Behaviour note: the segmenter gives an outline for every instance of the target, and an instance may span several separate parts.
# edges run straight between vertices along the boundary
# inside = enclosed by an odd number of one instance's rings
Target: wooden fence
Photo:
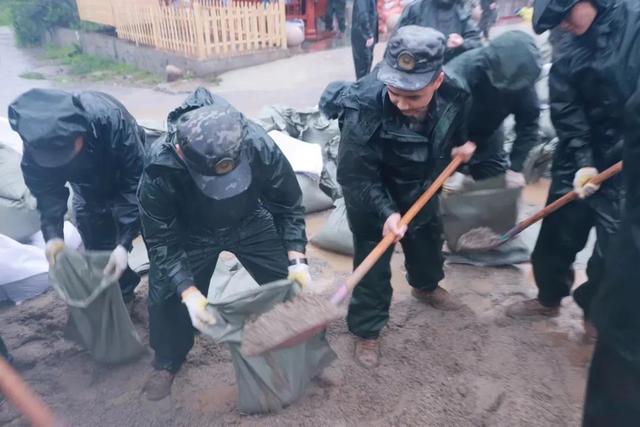
[[[200,59],[215,57],[240,55],[266,49],[279,48],[286,48],[285,15],[284,0],[267,3],[236,1],[224,3],[218,0],[206,0],[202,4],[196,0],[190,7],[163,6],[157,1],[152,3],[144,0],[140,3],[131,0],[124,2],[120,0],[101,0],[102,4],[112,4],[112,21],[119,38],[129,40],[139,45],[145,45]],[[93,3],[93,0],[77,0],[81,19],[86,19],[82,12],[85,8],[79,7],[82,2]]]

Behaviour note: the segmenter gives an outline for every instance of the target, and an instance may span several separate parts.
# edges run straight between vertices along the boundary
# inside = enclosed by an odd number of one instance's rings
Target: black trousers
[[[232,252],[255,280],[260,284],[285,279],[288,275],[288,259],[286,250],[270,216],[269,219],[260,218],[242,230],[220,233],[219,238],[208,247],[191,247],[187,251],[196,286],[206,297],[209,286],[220,252],[225,251]],[[172,293],[169,297],[161,301],[151,302],[149,306],[150,326],[150,344],[155,352],[154,369],[178,372],[194,342],[194,330],[186,306],[182,303],[179,295]]]
[[[605,266],[604,257],[608,247],[619,226],[620,218],[621,201],[599,192],[588,199],[575,201],[561,208],[543,220],[540,232],[531,259],[535,280],[539,291],[538,298],[541,304],[549,307],[558,306],[563,298],[569,295],[574,282],[573,263],[577,254],[585,247],[591,229],[595,227],[597,239],[593,253],[587,264],[587,281],[574,291],[574,299],[584,312],[585,318],[589,318],[590,305],[604,277]],[[551,192],[547,204],[561,197],[564,193]]]
[[[583,416],[583,427],[634,427],[640,425],[640,366],[624,357],[611,345],[605,339],[599,338],[595,348],[589,372]]]
[[[366,47],[366,40],[359,34],[352,33],[351,43],[352,45],[352,53],[356,75],[356,79],[359,79],[367,75],[371,70],[373,59],[374,46]]]
[[[117,246],[117,225],[110,207],[89,207],[74,200],[74,214],[76,223],[84,245],[86,250],[112,251]],[[127,302],[133,300],[135,287],[140,283],[140,278],[134,271],[127,267],[120,279],[119,283],[124,301]]]
[[[325,16],[325,26],[327,31],[333,31],[333,17],[335,16],[338,23],[338,27],[340,32],[344,33],[346,30],[345,14],[346,12],[346,0],[329,0],[328,2],[326,15]]]
[[[347,322],[349,330],[356,336],[366,339],[372,339],[377,338],[388,321],[390,304],[393,290],[390,283],[391,275],[390,261],[394,250],[390,248],[384,255],[366,275],[354,290],[348,309]],[[405,257],[406,279],[411,287],[426,291],[433,291],[444,277],[442,247],[442,225],[437,215],[433,215],[428,222],[410,228],[401,242]],[[354,268],[358,266],[382,238],[381,230],[372,230],[367,233],[352,226],[354,245]],[[351,218],[355,219],[353,213]]]
[[[504,137],[503,128],[499,127],[491,136],[477,140],[477,149],[467,167],[470,174],[475,181],[491,178],[505,173],[509,167],[509,159],[508,155],[504,149]]]
[[[11,361],[11,357],[6,346],[3,341],[1,337],[0,338],[0,357],[2,357],[6,360],[10,362]]]

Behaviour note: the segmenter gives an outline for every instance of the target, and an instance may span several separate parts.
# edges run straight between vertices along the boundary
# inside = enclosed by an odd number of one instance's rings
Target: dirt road
[[[582,342],[580,310],[568,300],[559,319],[539,321],[507,321],[503,314],[503,307],[516,299],[534,295],[535,291],[528,268],[481,268],[465,266],[447,266],[444,286],[462,299],[466,307],[458,312],[440,312],[413,300],[404,279],[401,254],[396,254],[393,263],[394,300],[391,309],[391,320],[384,334],[381,367],[371,372],[354,364],[352,339],[342,321],[330,326],[329,339],[339,358],[297,403],[277,414],[257,417],[241,416],[235,409],[237,393],[233,368],[228,350],[200,336],[182,371],[177,376],[171,397],[158,403],[147,402],[140,392],[150,368],[151,353],[134,363],[116,368],[99,367],[81,349],[64,340],[62,332],[66,319],[65,307],[51,292],[18,307],[0,310],[0,322],[4,339],[17,358],[36,361],[35,367],[24,373],[25,378],[61,418],[73,426],[260,425],[345,425],[532,426],[562,426],[579,424],[584,385],[591,346]],[[309,254],[317,287],[332,283],[349,272],[351,259],[310,247]],[[137,289],[138,299],[133,320],[143,338],[147,342],[146,285]],[[0,425],[19,426],[21,422],[6,404],[0,412]],[[307,217],[309,234],[313,234],[328,214],[324,213]],[[528,195],[544,193],[541,188],[528,190]]]

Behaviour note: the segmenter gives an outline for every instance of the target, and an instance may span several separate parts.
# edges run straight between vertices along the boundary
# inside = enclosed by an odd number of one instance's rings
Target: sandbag
[[[323,114],[318,111],[316,111],[308,117],[307,125],[300,134],[300,139],[306,142],[320,145],[324,147],[331,140],[340,135],[339,125],[337,120],[331,120],[326,118]]]
[[[329,251],[336,252],[341,254],[353,256],[354,252],[353,240],[353,236],[348,224],[344,199],[342,198],[335,201],[335,208],[328,217],[319,232],[311,238],[311,243],[318,247]]]
[[[516,224],[518,216],[518,205],[521,189],[515,188],[506,188],[505,175],[466,184],[462,191],[441,197],[440,211],[449,254],[447,261],[451,263],[458,263],[488,266],[511,265],[529,260],[529,253],[525,243],[518,239],[494,249],[485,251],[468,251],[459,249],[458,244],[460,237],[471,230],[483,227],[490,228],[494,233],[501,235],[510,229]]]
[[[323,164],[323,168],[319,183],[321,190],[335,201],[336,200],[343,197],[342,189],[338,182],[337,177],[338,152],[340,140],[340,135],[336,135],[322,147]]]
[[[303,195],[303,205],[305,209],[305,213],[312,213],[322,211],[329,209],[333,206],[333,200],[320,189],[318,180],[311,176],[304,174],[297,173],[296,176]]]
[[[0,233],[22,243],[40,229],[40,217],[36,208],[37,204],[35,199],[29,191],[24,181],[20,166],[21,154],[5,144],[0,142]]]
[[[207,296],[209,301],[213,302],[226,299],[242,292],[259,289],[259,285],[252,277],[236,258],[229,260],[225,260],[220,258],[217,263],[214,272],[210,281],[209,291]]]
[[[65,249],[57,256],[55,265],[48,271],[51,285],[68,306],[69,324],[73,328],[79,344],[89,351],[96,361],[111,364],[122,363],[133,359],[144,352],[144,347],[132,323],[123,301],[118,281],[109,281],[104,278],[103,271],[110,255],[110,251],[101,251],[81,253],[71,249]]]
[[[323,369],[336,359],[336,355],[328,344],[322,332],[299,345],[266,353],[260,356],[246,357],[240,351],[244,322],[251,317],[268,311],[276,304],[293,299],[299,287],[290,281],[283,280],[252,289],[235,292],[231,295],[217,299],[210,303],[209,307],[214,308],[218,323],[205,329],[204,333],[219,343],[226,343],[230,351],[235,371],[239,397],[238,408],[241,413],[253,414],[277,411],[294,402],[302,395],[312,379],[321,373]]]
[[[313,110],[305,111],[298,111],[285,105],[278,104],[265,107],[260,110],[255,121],[268,132],[272,130],[278,130],[286,133],[295,138],[298,138],[306,127],[308,116],[313,113]]]
[[[274,130],[267,133],[272,139],[286,158],[295,173],[304,173],[318,177],[320,176],[323,168],[323,161],[322,150],[319,145],[305,142],[301,140],[290,136],[280,131]]]

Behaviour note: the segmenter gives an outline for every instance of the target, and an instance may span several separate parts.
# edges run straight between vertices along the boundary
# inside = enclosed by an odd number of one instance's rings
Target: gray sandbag
[[[323,160],[324,164],[321,176],[320,185],[321,190],[334,200],[343,196],[337,181],[337,152],[340,138],[339,121],[327,119],[316,107],[306,110],[296,110],[285,105],[276,104],[262,108],[254,121],[267,131],[277,130],[305,142],[317,144],[322,147]],[[306,212],[314,212],[314,209]]]
[[[318,144],[323,146],[340,134],[339,126],[337,120],[332,120],[328,119],[319,111],[316,110],[308,115],[306,124],[300,135],[300,139],[306,142]]]
[[[302,132],[305,128],[307,124],[307,117],[313,112],[299,111],[285,105],[279,104],[263,107],[259,112],[255,121],[267,131],[276,130],[282,131],[295,138],[299,138]]]
[[[333,200],[320,189],[318,180],[308,175],[301,173],[297,173],[296,176],[302,192],[303,200],[303,205],[305,209],[305,213],[312,213],[322,211],[329,209],[333,206]]]
[[[24,242],[40,229],[40,217],[36,207],[36,201],[29,191],[24,181],[20,165],[22,155],[5,144],[0,142],[0,233],[20,242]]]
[[[258,289],[259,285],[237,259],[224,260],[220,258],[217,263],[214,272],[210,281],[208,296],[208,301],[215,301],[225,299],[239,292]]]
[[[208,305],[216,310],[217,324],[206,329],[204,333],[219,343],[226,343],[231,353],[239,395],[238,408],[241,413],[248,414],[275,412],[292,403],[301,397],[312,379],[319,375],[336,357],[322,333],[315,336],[300,345],[269,352],[260,356],[246,357],[240,351],[243,327],[246,320],[269,310],[276,304],[292,299],[297,292],[298,286],[288,280],[284,280],[264,285],[258,288],[235,292],[230,296],[217,299]]]
[[[348,224],[344,199],[342,198],[335,201],[335,208],[328,217],[320,230],[311,239],[311,243],[320,248],[337,253],[353,256],[354,252],[353,240],[353,236]]]
[[[319,183],[321,190],[335,201],[336,200],[343,197],[342,189],[337,180],[337,174],[338,152],[340,140],[340,135],[338,134],[325,144],[322,149],[323,161],[323,168]]]
[[[69,326],[73,328],[80,344],[89,351],[96,361],[111,364],[122,363],[133,359],[142,354],[144,346],[135,330],[123,301],[118,281],[113,282],[106,280],[102,274],[110,255],[110,251],[90,252],[83,253],[66,248],[57,256],[55,265],[50,269],[49,276],[51,285],[68,306],[69,318]]]
[[[500,235],[512,228],[516,223],[518,216],[518,205],[521,189],[513,188],[506,188],[505,177],[499,176],[489,179],[470,183],[460,192],[441,197],[440,211],[449,254],[447,258],[447,262],[487,266],[509,265],[529,261],[529,251],[525,244],[519,238],[495,249],[483,251],[468,251],[459,248],[459,238],[471,230],[487,227],[494,233]]]
[[[530,255],[528,247],[524,241],[520,236],[516,236],[514,239],[494,249],[480,252],[472,252],[468,251],[460,252],[456,252],[446,251],[445,253],[447,262],[451,264],[464,264],[485,267],[494,267],[524,263],[529,261]]]

